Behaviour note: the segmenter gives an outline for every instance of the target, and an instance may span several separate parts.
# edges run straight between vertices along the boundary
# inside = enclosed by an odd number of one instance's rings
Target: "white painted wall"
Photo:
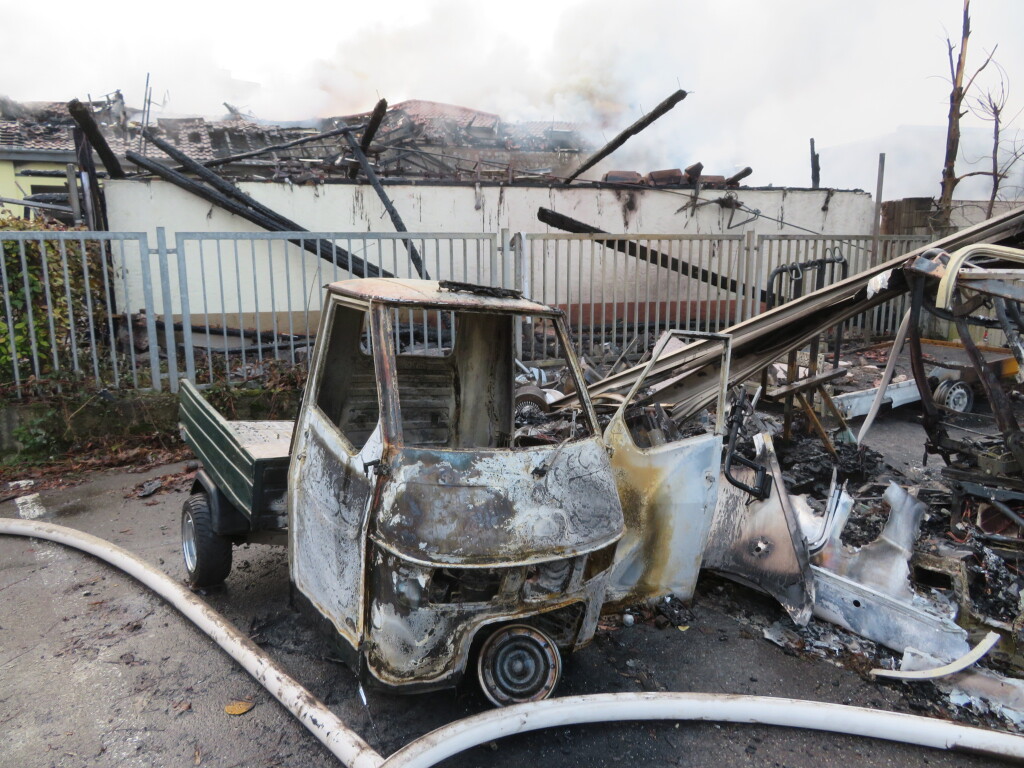
[[[644,189],[629,191],[583,187],[553,187],[389,184],[386,189],[411,232],[470,232],[495,233],[506,227],[515,232],[549,232],[536,218],[537,207],[546,207],[613,233],[672,234],[744,234],[802,234],[807,230],[820,234],[870,234],[874,207],[870,195],[861,191],[759,189],[735,191],[738,200],[769,217],[786,221],[789,227],[763,217],[735,229],[728,229],[730,212],[713,203],[695,210],[679,211],[692,197],[684,190]],[[193,195],[161,181],[110,180],[105,185],[111,230],[154,232],[157,226],[163,226],[172,237],[175,231],[260,231],[256,226],[223,211]],[[359,184],[296,186],[273,183],[241,183],[240,187],[254,198],[312,231],[335,232],[395,231],[372,187]],[[705,190],[701,200],[716,200],[726,193],[720,190]],[[742,222],[748,215],[736,210],[733,222]]]
[[[680,211],[692,198],[685,191],[648,189],[632,191],[578,187],[397,184],[386,187],[411,232],[498,234],[505,227],[512,232],[543,233],[551,231],[535,218],[538,207],[547,207],[617,235],[725,235],[768,234],[870,235],[874,206],[869,194],[858,191],[798,190],[736,190],[737,199],[765,216],[753,219],[745,211],[734,212],[734,228],[729,227],[731,211],[713,203]],[[315,312],[319,307],[321,284],[348,276],[335,273],[322,261],[290,245],[246,242],[235,248],[232,244],[204,245],[202,254],[192,245],[185,251],[191,313],[195,316],[208,314],[213,325],[222,319],[232,325],[250,324],[241,314]],[[562,278],[548,277],[557,248],[550,246],[532,254],[523,268],[526,292],[538,300],[560,304],[587,301],[617,301],[624,304],[655,298],[663,302],[712,299],[707,288],[619,254],[593,255],[585,248],[561,250]],[[105,186],[111,230],[149,232],[151,247],[156,243],[156,227],[164,227],[171,248],[177,232],[261,232],[260,228],[163,181],[109,181]],[[244,183],[243,190],[272,209],[316,232],[393,232],[393,225],[370,186],[353,184],[294,187],[282,184]],[[659,250],[740,279],[754,279],[753,270],[739,243],[715,248],[678,242],[649,244]],[[485,283],[491,267],[511,276],[499,253],[492,264],[458,266],[435,276]],[[403,247],[397,244],[397,254],[387,249],[384,266],[402,276],[410,275]],[[126,283],[132,295],[141,295],[138,270],[127,265]],[[376,254],[377,245],[342,244],[357,253]],[[726,194],[720,190],[703,191],[702,200],[716,200]],[[176,281],[177,265],[171,264],[171,278]],[[175,297],[174,312],[181,310]]]

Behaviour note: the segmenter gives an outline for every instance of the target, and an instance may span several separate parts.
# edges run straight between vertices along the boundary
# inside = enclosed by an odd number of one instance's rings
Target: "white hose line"
[[[511,706],[470,717],[432,731],[396,752],[384,762],[382,768],[428,768],[457,753],[502,737],[540,729],[588,723],[648,720],[690,720],[786,726],[875,738],[940,749],[964,751],[1024,761],[1024,737],[963,726],[944,720],[821,702],[769,697],[694,693],[618,693],[567,697]]]
[[[357,734],[346,726],[330,709],[292,678],[247,637],[196,595],[161,571],[123,549],[92,535],[69,528],[39,521],[0,517],[0,534],[24,536],[48,540],[84,551],[122,570],[161,596],[210,637],[261,684],[345,765],[351,768],[378,768],[384,759]]]
[[[977,729],[937,719],[821,702],[768,697],[688,693],[625,693],[564,697],[488,711],[441,727],[408,744],[386,760],[224,618],[194,594],[157,569],[127,551],[94,536],[73,529],[44,522],[0,517],[0,533],[48,540],[84,551],[124,571],[161,596],[215,641],[273,695],[348,768],[428,768],[450,756],[498,738],[539,729],[589,723],[646,720],[703,721],[762,724],[803,728],[881,739],[927,747],[989,755],[1024,762],[1024,737],[1002,732]]]

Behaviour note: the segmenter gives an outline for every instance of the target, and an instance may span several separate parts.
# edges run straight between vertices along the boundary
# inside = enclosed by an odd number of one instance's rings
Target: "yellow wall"
[[[32,177],[16,176],[17,172],[23,170],[55,170],[64,171],[67,163],[47,162],[24,162],[9,160],[0,160],[0,197],[22,199],[29,193],[32,185],[66,186],[65,178],[49,177]],[[23,215],[24,207],[10,204],[0,203],[0,210],[7,211],[19,217]],[[25,190],[24,195],[19,187]]]

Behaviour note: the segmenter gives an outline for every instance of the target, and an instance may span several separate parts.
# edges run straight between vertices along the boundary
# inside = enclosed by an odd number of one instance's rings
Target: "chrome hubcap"
[[[512,625],[499,630],[489,638],[481,650],[478,669],[482,689],[491,702],[499,706],[545,699],[552,693],[559,680],[561,668],[561,658],[557,647],[544,633],[532,627],[523,625]]]
[[[182,548],[184,560],[187,570],[191,573],[195,571],[197,560],[195,533],[195,526],[193,518],[190,512],[186,512],[182,518]]]

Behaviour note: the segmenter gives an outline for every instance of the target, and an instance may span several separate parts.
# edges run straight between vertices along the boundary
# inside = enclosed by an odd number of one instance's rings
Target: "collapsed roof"
[[[413,99],[388,108],[368,154],[375,162],[379,175],[444,179],[507,179],[548,174],[563,175],[579,164],[579,154],[591,148],[577,124],[562,121],[506,123],[497,115],[465,107]],[[371,113],[333,117],[303,125],[272,125],[247,116],[229,105],[227,119],[213,120],[197,117],[147,119],[142,111],[128,108],[119,94],[86,103],[113,153],[122,158],[131,150],[160,161],[169,157],[148,143],[142,134],[145,128],[199,162],[224,161],[229,173],[281,180],[318,182],[348,173],[350,167],[345,140],[336,135],[318,138],[322,132],[367,120]],[[64,102],[21,104],[4,100],[0,102],[0,152],[15,154],[74,152],[73,121]]]

